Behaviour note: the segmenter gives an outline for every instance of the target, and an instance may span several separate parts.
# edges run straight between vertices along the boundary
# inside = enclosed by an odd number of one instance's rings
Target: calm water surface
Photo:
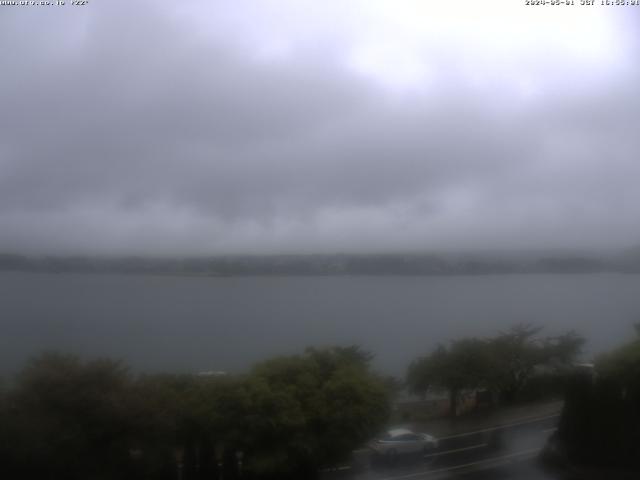
[[[13,373],[29,356],[49,348],[90,356],[108,356],[123,359],[137,370],[156,371],[244,370],[254,362],[273,354],[298,352],[308,345],[345,344],[357,343],[376,353],[376,366],[387,373],[402,374],[409,362],[438,343],[464,335],[490,335],[517,322],[533,322],[544,326],[549,335],[573,328],[588,338],[588,356],[633,337],[632,323],[640,320],[640,275],[521,275],[429,277],[244,277],[216,278],[54,274],[0,273],[0,374]]]

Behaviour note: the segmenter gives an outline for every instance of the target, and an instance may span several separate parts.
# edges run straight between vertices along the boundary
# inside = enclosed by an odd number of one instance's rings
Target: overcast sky
[[[188,254],[425,251],[467,249],[618,248],[640,243],[640,96],[639,7],[524,6],[524,1],[283,0],[279,1],[145,1],[89,0],[88,6],[0,6],[0,251],[65,254]]]

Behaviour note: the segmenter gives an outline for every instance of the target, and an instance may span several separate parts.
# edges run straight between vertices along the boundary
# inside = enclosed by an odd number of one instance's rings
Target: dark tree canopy
[[[515,401],[538,367],[553,369],[559,369],[573,362],[581,350],[584,340],[573,331],[555,337],[539,338],[541,328],[521,323],[494,337],[484,339],[472,338],[465,338],[453,341],[448,345],[439,345],[433,352],[412,362],[407,373],[407,384],[413,393],[424,394],[431,388],[447,389],[450,396],[450,412],[455,415],[460,392],[469,389],[485,388],[493,391],[505,401]]]
[[[454,416],[457,409],[457,404],[459,395],[463,389],[477,388],[483,385],[489,365],[487,342],[479,339],[470,338],[453,341],[449,346],[439,345],[432,353],[413,362],[409,368],[407,382],[411,390],[415,393],[425,394],[431,387],[438,387],[448,390],[450,397],[450,411]]]
[[[2,449],[8,461],[4,465],[22,465],[26,470],[21,473],[41,474],[45,478],[89,478],[125,471],[129,453],[128,438],[134,434],[137,421],[135,403],[130,387],[131,378],[126,368],[119,363],[108,360],[98,360],[84,363],[74,356],[49,353],[32,359],[17,380],[16,388],[8,393],[3,429],[4,434]]]
[[[179,466],[186,480],[200,478],[236,478],[242,458],[243,478],[312,478],[320,466],[345,459],[349,453],[380,430],[389,413],[388,389],[383,379],[371,372],[369,365],[372,356],[357,346],[307,349],[304,354],[272,358],[257,365],[249,374],[240,376],[154,375],[132,376],[121,363],[108,360],[83,361],[73,356],[52,353],[42,355],[30,361],[13,386],[0,394],[0,460],[5,471],[14,473],[13,478],[118,479],[174,479]]]
[[[600,356],[596,361],[594,370],[582,369],[574,374],[567,395],[556,439],[562,446],[562,450],[570,462],[591,467],[596,466],[609,468],[634,470],[636,474],[626,478],[638,478],[640,449],[640,336],[634,340]]]

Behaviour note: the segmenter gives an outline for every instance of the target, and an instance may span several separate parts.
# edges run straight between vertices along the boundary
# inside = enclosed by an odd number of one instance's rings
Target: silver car
[[[388,431],[378,439],[369,445],[375,453],[387,457],[392,457],[399,454],[423,453],[425,454],[432,451],[438,447],[438,440],[433,436],[423,433],[417,433],[405,428],[397,428]]]

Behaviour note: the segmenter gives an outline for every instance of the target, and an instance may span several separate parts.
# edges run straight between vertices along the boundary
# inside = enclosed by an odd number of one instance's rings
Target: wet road
[[[429,455],[409,455],[398,458],[391,462],[376,458],[367,450],[355,451],[353,464],[333,472],[325,472],[324,479],[365,480],[408,480],[457,478],[476,479],[510,479],[545,480],[553,478],[541,470],[536,459],[547,440],[554,430],[559,416],[554,414],[535,418],[528,418],[515,421],[511,423],[441,438],[438,450]]]

